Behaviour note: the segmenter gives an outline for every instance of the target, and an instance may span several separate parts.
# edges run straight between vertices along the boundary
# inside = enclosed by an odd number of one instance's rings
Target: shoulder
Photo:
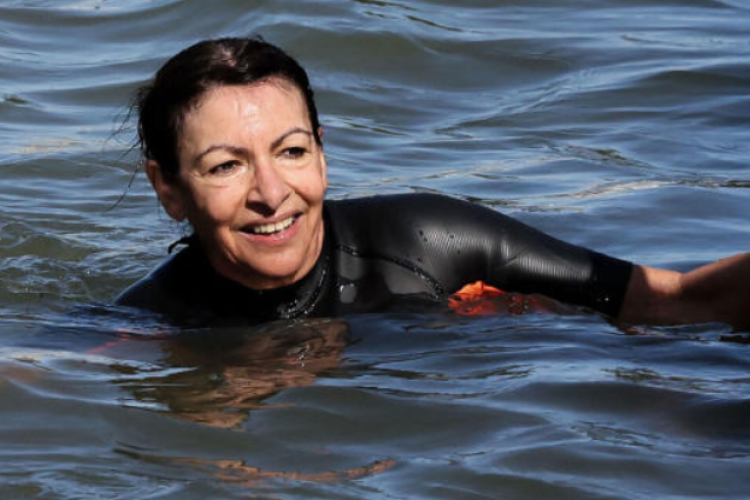
[[[442,195],[427,193],[385,195],[345,200],[328,201],[326,205],[334,232],[343,236],[349,235],[353,240],[365,243],[376,237],[377,242],[407,235],[411,237],[419,237],[421,232],[429,232],[437,227],[444,229],[454,226],[463,226],[470,222],[476,223],[479,219],[503,217],[496,212],[476,204]]]
[[[328,202],[327,209],[335,239],[339,245],[361,248],[387,248],[399,253],[408,248],[418,248],[435,256],[455,256],[457,252],[462,252],[466,259],[478,252],[485,256],[497,249],[543,237],[541,233],[513,218],[479,204],[447,196],[429,193],[389,195]]]
[[[192,246],[188,246],[162,263],[148,275],[124,290],[115,300],[115,304],[120,306],[133,307],[167,315],[177,314],[185,308],[192,290],[200,280],[196,279],[196,275],[202,273],[201,254],[200,250]]]
[[[472,277],[485,268],[488,245],[483,244],[489,229],[498,226],[496,218],[502,216],[493,210],[468,202],[446,196],[428,193],[389,195],[329,202],[327,208],[334,247],[339,253],[339,263],[351,274],[361,275],[376,274],[389,284],[389,290],[412,291],[418,288],[416,282],[428,283],[431,290],[440,293],[457,289],[467,277]]]

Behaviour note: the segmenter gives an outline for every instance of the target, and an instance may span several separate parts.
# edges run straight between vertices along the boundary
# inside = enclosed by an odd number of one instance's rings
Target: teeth
[[[294,223],[295,217],[293,216],[281,221],[274,223],[267,224],[256,226],[251,228],[251,232],[255,234],[270,234],[274,233],[279,232],[289,227]]]

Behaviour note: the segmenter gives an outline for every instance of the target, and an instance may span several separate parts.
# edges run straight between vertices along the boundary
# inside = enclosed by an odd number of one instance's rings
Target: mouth
[[[241,230],[249,234],[267,236],[281,233],[293,225],[299,217],[299,214],[297,214],[276,222],[246,226]]]

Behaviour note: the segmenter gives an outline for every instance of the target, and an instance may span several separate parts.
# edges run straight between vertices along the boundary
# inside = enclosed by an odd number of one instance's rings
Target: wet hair
[[[313,93],[307,74],[298,62],[279,48],[257,37],[251,38],[225,38],[201,41],[185,49],[173,57],[159,69],[153,80],[138,91],[132,103],[132,110],[138,114],[138,142],[144,158],[154,160],[159,164],[166,179],[175,180],[179,171],[178,144],[185,116],[200,100],[206,92],[216,87],[239,85],[251,85],[278,78],[300,90],[305,100],[314,138],[321,145],[318,116]]]

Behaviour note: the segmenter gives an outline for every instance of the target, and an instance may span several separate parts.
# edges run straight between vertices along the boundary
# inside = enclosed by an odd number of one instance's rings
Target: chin
[[[309,264],[307,246],[296,244],[286,248],[281,247],[273,248],[250,244],[244,239],[232,241],[233,245],[226,245],[215,261],[214,268],[222,275],[247,287],[254,289],[268,289],[281,287],[292,283],[302,278],[310,270],[305,267]],[[314,267],[314,261],[309,267]]]

